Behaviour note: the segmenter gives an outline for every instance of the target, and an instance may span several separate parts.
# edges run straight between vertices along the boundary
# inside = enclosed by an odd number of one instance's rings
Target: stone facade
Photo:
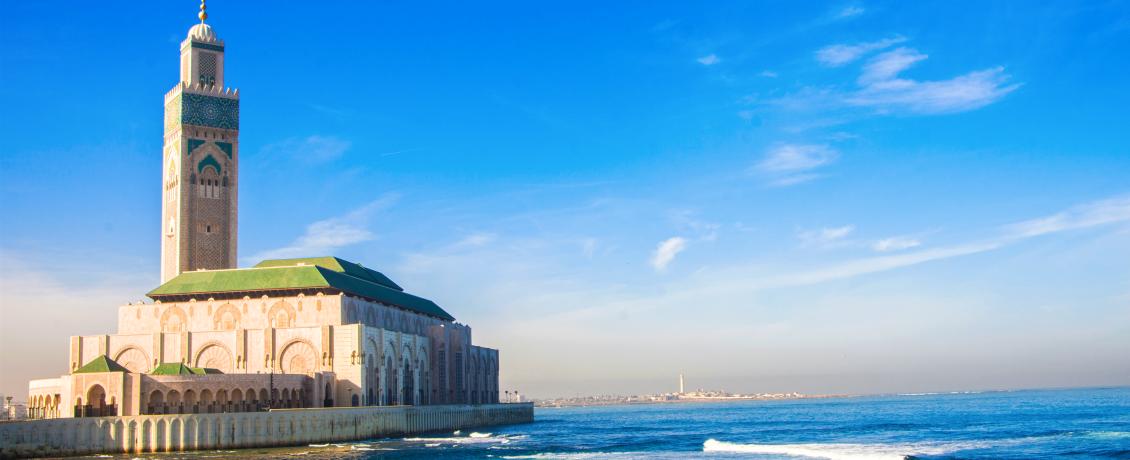
[[[126,453],[135,454],[192,450],[304,445],[433,432],[442,432],[504,424],[528,423],[533,420],[532,404],[513,404],[374,407],[296,410],[276,410],[254,413],[215,413],[211,414],[122,416],[47,420],[0,424],[0,458],[37,457],[107,453]]]

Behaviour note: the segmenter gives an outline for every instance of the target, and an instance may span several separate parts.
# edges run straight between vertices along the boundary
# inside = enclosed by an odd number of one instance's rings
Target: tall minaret
[[[207,16],[205,4],[202,0],[199,13],[200,23],[193,26],[180,46],[180,81],[165,97],[163,171],[161,281],[166,282],[181,273],[189,270],[235,268],[237,251],[237,213],[239,100],[238,91],[224,87],[224,44],[206,22]]]

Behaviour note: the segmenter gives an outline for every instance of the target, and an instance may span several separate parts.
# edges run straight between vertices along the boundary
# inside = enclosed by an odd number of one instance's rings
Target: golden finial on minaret
[[[198,16],[202,23],[206,20],[208,16],[206,12],[206,7],[205,0],[201,0],[200,8],[200,12]]]

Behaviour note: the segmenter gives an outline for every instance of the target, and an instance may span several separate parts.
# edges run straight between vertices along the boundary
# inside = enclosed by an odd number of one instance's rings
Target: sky
[[[537,397],[675,391],[680,372],[690,387],[746,392],[866,393],[1130,385],[1130,33],[1130,2],[1101,2],[497,2],[213,2],[207,20],[226,43],[225,82],[241,95],[239,266],[274,257],[335,255],[379,269],[410,291],[434,300],[473,329],[475,343],[501,350],[501,387]],[[5,5],[0,46],[0,216],[0,394],[26,395],[26,381],[66,373],[69,336],[114,332],[117,306],[141,298],[159,282],[162,97],[178,80],[178,45],[195,21],[195,1],[153,2],[18,2]]]

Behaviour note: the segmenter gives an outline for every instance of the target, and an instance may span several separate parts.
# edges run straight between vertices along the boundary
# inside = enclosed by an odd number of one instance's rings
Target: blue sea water
[[[903,395],[802,400],[696,403],[537,409],[535,423],[451,434],[285,449],[229,451],[218,456],[385,459],[455,459],[478,458],[521,459],[679,458],[834,459],[1130,459],[1130,388]],[[198,453],[190,456],[213,456],[218,453]]]

